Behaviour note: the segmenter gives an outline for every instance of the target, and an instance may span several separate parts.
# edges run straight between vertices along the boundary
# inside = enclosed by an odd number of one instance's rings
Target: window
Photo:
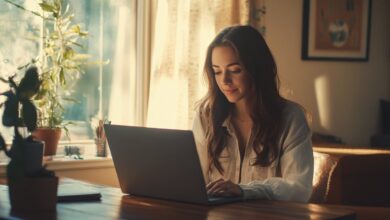
[[[82,24],[83,29],[88,31],[89,35],[83,43],[86,47],[86,52],[91,56],[90,60],[91,64],[85,66],[85,72],[81,77],[75,87],[72,97],[79,101],[76,103],[69,102],[66,106],[65,119],[76,123],[69,127],[72,141],[93,139],[95,136],[92,121],[100,119],[108,118],[109,109],[112,92],[117,87],[113,83],[115,79],[115,74],[120,73],[125,73],[130,76],[134,74],[134,70],[130,69],[135,63],[132,53],[134,50],[134,25],[130,25],[135,21],[135,6],[134,1],[117,1],[113,0],[85,1],[69,0],[75,14],[75,22]]]
[[[84,68],[84,72],[69,95],[78,101],[76,103],[70,102],[64,103],[65,111],[65,120],[74,122],[74,125],[69,126],[71,141],[90,140],[95,137],[91,123],[92,119],[108,118],[110,101],[114,91],[119,99],[126,103],[131,90],[117,91],[118,84],[113,86],[113,82],[118,83],[128,84],[125,80],[129,81],[134,80],[133,75],[136,67],[135,50],[136,7],[135,0],[122,1],[110,0],[88,1],[69,0],[63,2],[64,6],[69,2],[70,8],[74,13],[74,23],[81,24],[82,29],[89,33],[88,37],[79,41],[84,47],[80,52],[87,53],[91,56],[88,63]],[[40,41],[42,22],[41,18],[26,10],[22,10],[7,2],[0,1],[0,21],[1,25],[0,34],[0,76],[7,77],[14,74],[17,67],[25,64],[38,57],[40,50]],[[40,12],[39,1],[32,0],[14,2],[31,11]],[[0,130],[7,141],[11,141],[13,133],[12,129],[6,128],[0,125]],[[129,77],[118,82],[116,74],[124,74]],[[8,89],[8,85],[1,83],[1,91]],[[62,135],[62,140],[66,140],[66,136]]]

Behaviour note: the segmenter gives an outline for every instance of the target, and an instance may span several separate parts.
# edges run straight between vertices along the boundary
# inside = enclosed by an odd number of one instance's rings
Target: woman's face
[[[218,46],[213,49],[212,54],[212,67],[214,71],[217,84],[222,93],[223,93],[229,102],[234,103],[242,102],[246,101],[249,90],[249,78],[248,74],[240,64],[238,57],[234,49],[229,46]]]

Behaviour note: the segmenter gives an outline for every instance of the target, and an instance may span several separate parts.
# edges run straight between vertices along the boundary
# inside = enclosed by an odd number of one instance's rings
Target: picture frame
[[[303,5],[302,53],[302,60],[345,61],[369,61],[369,55],[370,30],[371,14],[371,0],[304,0]]]

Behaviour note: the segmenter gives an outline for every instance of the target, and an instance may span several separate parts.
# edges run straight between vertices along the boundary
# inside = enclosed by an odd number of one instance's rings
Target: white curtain
[[[108,116],[112,123],[124,124],[131,125],[135,123],[135,114],[131,114],[135,112],[135,90],[136,50],[136,1],[119,1],[117,7],[117,29],[115,45],[111,45],[115,48],[115,53],[113,69],[112,86],[109,105],[110,105]]]
[[[152,53],[152,67],[151,71],[147,125],[151,127],[158,127],[188,129],[191,127],[193,117],[196,103],[205,93],[205,85],[202,74],[204,61],[207,47],[213,38],[223,27],[235,24],[250,24],[250,12],[251,1],[221,0],[157,0],[157,9],[155,30]]]
[[[116,6],[118,11],[117,16],[117,34],[116,44],[112,45],[115,49],[113,76],[112,86],[109,105],[110,105],[108,118],[113,124],[134,125],[144,125],[146,116],[148,95],[150,65],[151,27],[152,14],[151,9],[152,5],[150,0],[146,1],[142,0],[111,0]]]

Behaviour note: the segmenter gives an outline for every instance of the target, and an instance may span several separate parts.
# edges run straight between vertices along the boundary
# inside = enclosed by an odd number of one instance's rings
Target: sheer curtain
[[[204,95],[206,86],[203,80],[203,66],[207,47],[213,38],[223,27],[235,24],[247,24],[251,23],[251,7],[254,1],[244,0],[237,1],[235,0],[198,0],[194,1],[188,0],[157,0],[156,20],[154,32],[150,81],[149,101],[147,119],[147,126],[156,127],[187,129],[191,128],[196,102]]]
[[[133,124],[135,120],[134,118],[134,114],[128,114],[135,109],[134,97],[130,94],[135,94],[134,78],[135,74],[136,64],[135,48],[136,44],[136,16],[136,1],[130,1],[127,3],[124,1],[119,1],[117,7],[117,13],[116,17],[117,23],[116,44],[111,46],[115,47],[114,63],[112,73],[112,86],[110,98],[108,118],[114,123],[127,124]]]
[[[115,52],[113,69],[112,74],[112,84],[110,98],[108,118],[113,123],[128,125],[144,125],[145,121],[148,96],[148,87],[150,67],[150,44],[151,32],[150,28],[151,24],[151,1],[126,0],[114,1],[117,9],[117,29],[115,44]]]

